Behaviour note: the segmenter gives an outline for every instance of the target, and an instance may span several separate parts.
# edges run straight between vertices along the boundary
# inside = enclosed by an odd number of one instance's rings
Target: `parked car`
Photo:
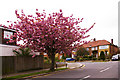
[[[117,54],[112,56],[112,61],[115,61],[120,59],[120,54]]]
[[[70,58],[66,58],[66,61],[74,61],[76,59]]]

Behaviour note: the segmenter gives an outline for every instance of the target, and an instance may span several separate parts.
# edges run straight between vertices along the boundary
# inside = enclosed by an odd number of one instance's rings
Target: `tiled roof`
[[[96,40],[98,41],[93,41],[86,44],[81,45],[84,47],[94,47],[102,45],[107,45],[111,44],[111,43],[105,40]]]

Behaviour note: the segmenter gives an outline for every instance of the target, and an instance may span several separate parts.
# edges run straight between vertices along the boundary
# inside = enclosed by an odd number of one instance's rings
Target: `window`
[[[92,50],[94,50],[94,47],[92,47]]]
[[[102,45],[104,46],[99,46],[99,49],[108,49],[109,47],[109,45]]]
[[[47,55],[47,53],[44,53],[44,55]]]
[[[3,36],[2,40],[2,44],[12,45],[16,45],[16,42],[14,42],[8,43],[10,39],[11,41],[10,37],[14,34],[14,31],[2,30]],[[15,38],[14,39],[15,41]]]
[[[62,59],[62,55],[60,55],[60,59]]]
[[[97,50],[97,47],[95,47],[95,50]]]
[[[87,52],[89,49],[90,48],[86,48]]]
[[[14,35],[13,34],[13,32],[5,31],[4,32],[4,39],[10,39],[10,36]]]

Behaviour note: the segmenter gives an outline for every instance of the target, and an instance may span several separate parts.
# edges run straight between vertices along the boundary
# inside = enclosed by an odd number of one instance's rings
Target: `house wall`
[[[2,44],[2,29],[0,27],[0,44]]]
[[[8,45],[0,44],[0,56],[14,56],[13,50],[19,48],[18,46],[14,46]]]
[[[106,51],[108,52],[107,56],[108,55],[110,54],[110,45],[108,45],[109,47],[106,49],[98,49],[98,53],[99,53],[98,55],[99,57],[102,50],[105,54],[105,50]]]
[[[0,44],[0,56],[15,56],[15,54],[13,52],[14,48],[15,49],[21,48],[19,46],[9,45]],[[31,55],[35,54],[36,55],[40,55],[40,52],[34,52],[29,54],[31,54]]]
[[[100,52],[102,51],[106,52],[104,51],[108,51],[108,54],[106,55],[111,55],[111,56],[115,54],[117,54],[117,53],[119,49],[118,47],[113,45],[109,45],[108,49],[99,49],[99,46],[97,46],[98,54],[98,56],[100,56]],[[89,49],[90,57],[92,55],[92,51],[93,51],[90,47]]]
[[[109,55],[110,53],[110,44],[108,48],[109,49],[99,49],[99,46],[97,46],[97,48],[98,54],[95,56],[100,56],[100,52],[102,51],[106,52],[104,51],[108,51]],[[97,50],[94,48],[94,50],[91,49],[93,48],[89,47],[89,50],[88,50],[90,54],[90,57],[92,55],[92,51]]]
[[[111,50],[110,51],[111,55],[114,55],[118,53],[119,48],[113,45],[110,45]]]

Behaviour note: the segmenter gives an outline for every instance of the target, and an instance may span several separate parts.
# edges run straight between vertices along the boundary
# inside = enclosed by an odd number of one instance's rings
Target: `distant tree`
[[[89,55],[89,53],[84,47],[80,47],[76,52],[77,57],[78,56],[82,56]]]
[[[51,64],[50,70],[53,71],[54,71],[55,59],[55,55],[56,53],[60,53],[61,51],[67,54],[70,54],[75,48],[79,47],[81,43],[85,43],[87,42],[83,40],[91,35],[86,35],[86,33],[90,31],[90,30],[95,24],[95,23],[89,28],[88,29],[84,28],[82,28],[78,25],[83,21],[83,18],[73,18],[73,15],[69,16],[64,16],[62,10],[61,10],[58,12],[54,12],[51,14],[47,15],[44,9],[43,12],[44,13],[40,13],[39,14],[38,9],[36,9],[36,16],[30,15],[25,15],[25,14],[22,9],[21,13],[20,15],[16,9],[15,13],[18,19],[18,20],[13,23],[12,22],[9,26],[9,28],[14,28],[16,30],[16,34],[15,34],[12,36],[18,38],[15,40],[20,41],[20,40],[24,41],[24,46],[22,45],[19,46],[26,47],[28,47],[34,51],[35,52],[47,53],[52,63]],[[9,20],[8,22],[10,22]],[[4,27],[6,27],[5,25]],[[79,43],[76,43],[77,42]]]
[[[62,55],[62,59],[66,59],[65,54],[64,56],[64,52]]]
[[[101,58],[104,62],[105,58],[105,55],[103,51],[101,51],[100,56],[100,60]]]

